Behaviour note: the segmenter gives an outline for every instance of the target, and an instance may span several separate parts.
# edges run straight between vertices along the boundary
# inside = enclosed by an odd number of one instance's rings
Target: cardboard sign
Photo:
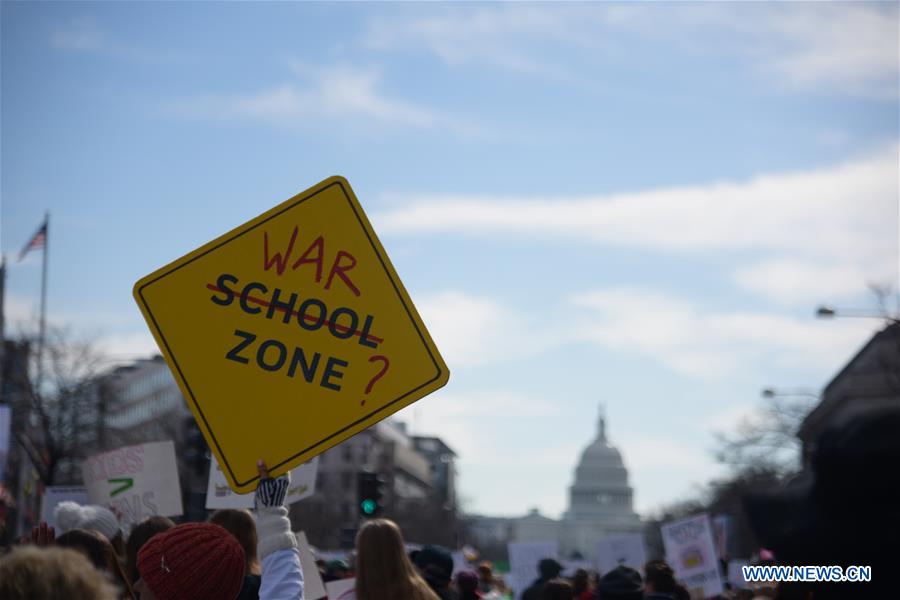
[[[631,534],[627,535],[604,538],[597,543],[597,567],[600,574],[605,574],[621,564],[643,573],[643,567],[647,561],[643,534]]]
[[[55,515],[54,510],[58,504],[64,501],[72,501],[82,505],[89,504],[86,487],[80,486],[49,486],[45,488],[41,506],[41,521],[46,522],[50,527],[58,528]]]
[[[327,593],[317,566],[315,562],[315,558],[310,548],[305,532],[301,531],[294,534],[297,541],[300,561],[303,575],[303,598],[306,600],[319,600],[326,597]]]
[[[139,280],[133,294],[205,437],[235,492],[252,492],[258,479],[257,460],[263,458],[276,477],[445,385],[450,373],[345,178],[332,177]]]
[[[325,584],[328,600],[344,600],[355,599],[355,579],[344,579],[340,580],[332,581]]]
[[[508,546],[508,554],[510,562],[510,573],[506,580],[508,586],[514,590],[516,598],[520,598],[525,589],[539,577],[538,565],[541,560],[547,558],[556,559],[558,554],[558,542],[510,542]]]
[[[124,447],[87,458],[81,466],[89,503],[110,506],[121,513],[123,523],[127,525],[137,524],[147,517],[155,515],[168,516],[180,516],[182,512],[181,494],[173,441],[164,441]]]
[[[225,509],[252,509],[254,505],[254,493],[239,494],[232,491],[221,468],[216,461],[212,459],[208,483],[205,507],[210,510]],[[291,483],[285,499],[285,504],[292,504],[312,495],[315,491],[315,485],[318,463],[318,456],[310,461],[290,471],[291,475]]]
[[[720,576],[711,522],[707,513],[665,524],[661,528],[667,559],[675,572],[676,578],[682,581],[689,590],[701,589],[704,597],[711,597],[723,593],[724,587]]]

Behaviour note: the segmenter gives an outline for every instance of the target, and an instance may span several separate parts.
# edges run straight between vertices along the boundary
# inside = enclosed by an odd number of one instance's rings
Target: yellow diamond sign
[[[274,475],[281,474],[445,385],[450,374],[346,179],[333,176],[136,282],[133,294],[205,437],[235,492],[249,492],[257,484],[257,460],[263,458]]]

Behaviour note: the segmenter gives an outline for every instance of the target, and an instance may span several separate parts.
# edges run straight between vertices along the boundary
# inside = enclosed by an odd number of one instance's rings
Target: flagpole
[[[43,257],[42,274],[41,301],[38,348],[37,357],[37,369],[36,388],[37,394],[41,392],[42,377],[43,371],[43,353],[45,340],[46,308],[47,274],[49,235],[49,211],[45,212]]]

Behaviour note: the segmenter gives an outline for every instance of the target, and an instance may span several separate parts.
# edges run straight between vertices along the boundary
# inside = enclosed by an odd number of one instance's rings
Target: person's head
[[[691,596],[690,593],[685,586],[677,582],[672,593],[675,600],[691,600]]]
[[[390,600],[394,598],[408,598],[412,600],[437,600],[437,598],[413,567],[406,553],[403,539],[399,528],[394,522],[386,519],[374,519],[366,522],[360,529],[356,539],[355,586],[357,600]]]
[[[69,548],[39,548],[31,546],[25,546],[14,550],[0,560],[0,597],[9,600],[51,600],[57,598],[89,598],[93,600],[117,600],[117,592],[104,575],[95,569],[85,556]]]
[[[453,560],[450,552],[441,546],[431,545],[424,545],[415,556],[414,563],[430,586],[435,590],[439,590],[448,587],[450,584],[453,572]]]
[[[350,574],[350,567],[346,561],[339,559],[334,559],[325,564],[325,572],[331,580],[346,579]]]
[[[135,587],[143,600],[232,600],[237,597],[243,584],[245,560],[244,551],[233,535],[220,526],[209,523],[186,523],[152,537],[138,552],[138,567],[141,577]]]
[[[676,584],[673,569],[663,560],[654,560],[647,562],[644,568],[644,588],[647,593],[665,593],[670,594],[674,593]]]
[[[483,561],[478,565],[477,570],[478,576],[481,581],[487,583],[493,583],[493,564],[488,561]]]
[[[605,574],[600,580],[597,588],[598,596],[604,600],[642,600],[644,594],[641,576],[638,572],[628,567],[620,565]]]
[[[572,579],[573,586],[575,595],[578,595],[589,589],[590,585],[590,577],[588,571],[584,569],[577,569]]]
[[[455,580],[457,589],[459,593],[460,600],[476,600],[481,597],[479,590],[479,579],[477,574],[471,571],[460,571],[456,576]]]
[[[105,573],[107,577],[129,595],[133,597],[131,584],[126,576],[118,556],[110,541],[99,532],[93,530],[73,529],[56,538],[55,542],[57,546],[74,550],[84,555],[93,564],[95,568]]]
[[[123,553],[122,532],[118,519],[114,513],[107,508],[97,505],[83,505],[70,501],[59,502],[54,511],[59,532],[64,533],[74,529],[88,529],[97,531],[106,537],[112,544],[118,555]]]
[[[538,562],[538,570],[541,579],[548,580],[557,578],[563,570],[563,566],[555,560],[550,558],[544,558]]]
[[[129,580],[133,585],[140,577],[137,566],[137,556],[139,551],[148,540],[158,533],[161,533],[175,527],[175,523],[171,519],[161,516],[151,516],[133,527],[128,538],[126,546],[126,569]]]
[[[574,596],[573,586],[565,580],[560,578],[555,578],[546,582],[541,589],[540,600],[573,600]]]
[[[248,510],[223,509],[214,512],[208,522],[222,526],[234,536],[240,544],[244,551],[246,559],[246,570],[248,574],[260,574],[261,570],[257,554],[258,537],[255,522]]]

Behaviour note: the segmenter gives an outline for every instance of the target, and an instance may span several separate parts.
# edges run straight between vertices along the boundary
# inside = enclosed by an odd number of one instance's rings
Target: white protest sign
[[[732,518],[728,515],[717,515],[712,518],[715,545],[718,558],[728,560],[730,557],[728,553],[730,533],[732,525]]]
[[[468,562],[465,557],[464,552],[460,551],[456,551],[451,553],[453,561],[453,571],[452,575],[455,579],[456,574],[462,571],[472,570]]]
[[[597,567],[600,574],[605,574],[620,565],[624,565],[642,573],[646,560],[646,551],[642,534],[631,534],[622,536],[608,537],[600,540],[597,544]]]
[[[5,470],[7,462],[7,457],[9,452],[11,425],[11,408],[7,405],[0,405],[0,483],[5,482]]]
[[[54,512],[54,510],[59,503],[65,501],[72,501],[82,505],[88,504],[88,495],[85,487],[81,486],[49,486],[45,489],[41,507],[41,521],[45,522],[52,527],[57,528],[56,518]]]
[[[206,500],[206,508],[211,510],[222,509],[252,509],[254,505],[254,493],[238,494],[232,491],[222,470],[217,461],[213,459],[211,463]],[[310,496],[314,493],[318,462],[318,456],[290,471],[291,477],[291,484],[287,492],[285,503],[289,505]]]
[[[303,575],[303,598],[306,600],[319,600],[326,597],[327,593],[317,566],[315,562],[315,558],[310,548],[305,532],[301,531],[295,533]]]
[[[325,584],[328,600],[347,600],[351,598],[355,598],[355,579],[343,579],[329,582]]]
[[[744,559],[745,560],[730,560],[728,563],[728,568],[727,581],[736,589],[748,588],[748,584],[743,577],[743,567],[750,564],[748,560]]]
[[[507,579],[507,583],[515,592],[516,598],[520,598],[525,589],[535,580],[539,577],[538,565],[544,558],[556,559],[558,555],[558,542],[512,542],[508,544],[508,552],[510,563],[510,573]]]
[[[677,579],[681,580],[689,590],[702,588],[705,598],[723,593],[724,587],[720,576],[711,522],[707,514],[701,514],[696,516],[664,524],[661,529],[667,560],[674,570]]]
[[[563,566],[563,575],[570,578],[574,576],[579,569],[583,569],[589,571],[595,568],[595,566],[590,560],[566,560],[562,561]]]
[[[152,515],[171,516],[180,516],[183,511],[174,445],[172,441],[163,441],[124,447],[108,452],[88,457],[81,466],[89,501],[93,504],[112,507],[120,512],[124,523],[133,525]]]

